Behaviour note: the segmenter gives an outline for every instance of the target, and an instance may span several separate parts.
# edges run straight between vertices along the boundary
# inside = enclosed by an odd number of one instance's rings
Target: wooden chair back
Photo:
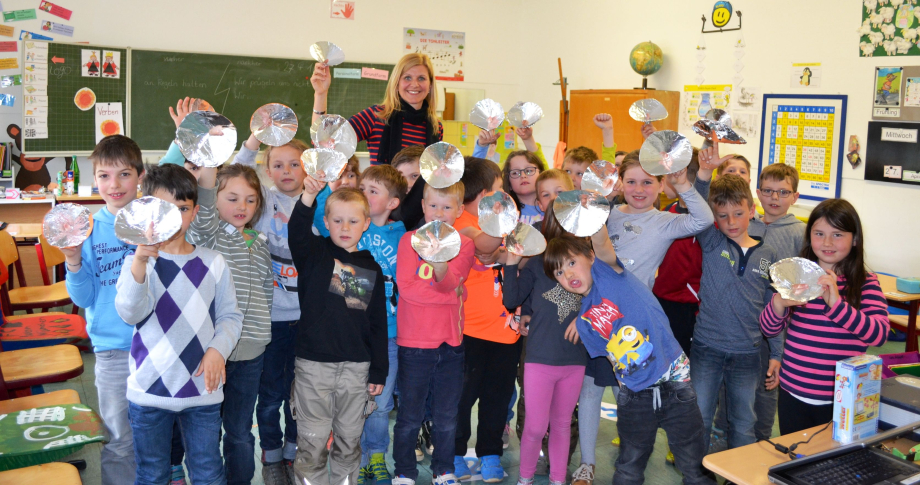
[[[43,284],[47,286],[53,283],[50,277],[49,269],[58,267],[58,270],[63,270],[62,264],[65,263],[65,257],[62,251],[58,248],[50,245],[44,235],[40,235],[40,242],[35,245],[38,261],[42,272]],[[63,278],[63,271],[58,271],[59,277]]]

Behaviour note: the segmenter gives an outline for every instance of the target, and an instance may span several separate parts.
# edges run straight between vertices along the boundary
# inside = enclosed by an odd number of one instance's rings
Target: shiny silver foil
[[[203,99],[197,98],[190,103],[190,111],[215,111],[212,105],[207,101]]]
[[[517,224],[520,214],[511,196],[506,193],[501,191],[497,191],[492,195],[481,198],[478,208],[479,222],[481,230],[490,236],[495,237],[503,237],[513,231]]]
[[[720,143],[735,144],[746,144],[746,140],[732,130],[732,120],[729,113],[720,109],[713,109],[708,112],[705,117],[697,121],[692,127],[693,131],[702,136],[711,142],[712,132],[715,132],[717,138]]]
[[[536,123],[543,118],[544,114],[542,108],[534,102],[518,102],[508,111],[508,121],[513,127],[518,128],[532,127]]]
[[[630,117],[637,121],[648,123],[668,118],[668,112],[662,103],[656,99],[649,98],[636,101],[630,106],[629,113]]]
[[[459,253],[461,245],[460,234],[451,225],[438,221],[432,221],[419,228],[411,238],[411,243],[413,248],[423,260],[433,263],[446,262],[456,257]]]
[[[606,197],[611,194],[618,179],[618,172],[616,167],[613,163],[603,160],[597,160],[589,165],[582,178],[581,186],[582,190],[589,191],[595,191]]]
[[[505,244],[506,250],[513,254],[525,257],[529,257],[537,255],[545,251],[547,242],[541,232],[532,226],[524,223],[519,222],[513,231],[505,237]]]
[[[69,248],[79,245],[87,239],[91,232],[93,226],[91,212],[86,206],[70,203],[62,203],[54,206],[45,216],[43,220],[43,235],[50,245],[59,248]]]
[[[324,63],[328,66],[334,66],[340,64],[345,61],[345,56],[343,50],[335,44],[327,41],[320,41],[310,46],[310,52],[312,57],[320,63]]]
[[[664,130],[655,132],[647,138],[640,149],[639,160],[642,167],[648,174],[655,176],[668,174],[677,172],[687,167],[690,163],[692,156],[692,147],[688,139],[675,131]]]
[[[348,161],[346,157],[341,153],[335,150],[328,148],[312,148],[304,151],[301,157],[302,164],[306,173],[316,180],[326,182],[332,182],[338,179],[343,173]]]
[[[188,114],[183,120],[177,130],[175,142],[186,159],[197,166],[210,168],[222,166],[230,157],[236,148],[237,138],[236,128],[228,118],[212,111],[195,111]]]
[[[136,245],[153,245],[167,241],[171,238],[182,228],[182,218],[178,207],[171,203],[152,196],[147,196],[136,199],[118,211],[115,221],[115,234],[117,238],[127,244]]]
[[[465,164],[463,156],[457,148],[448,142],[438,142],[427,147],[419,159],[421,177],[431,186],[437,188],[445,188],[459,181],[463,175]]]
[[[816,263],[810,260],[799,257],[794,257],[781,260],[771,265],[769,270],[773,286],[783,299],[806,302],[822,296],[824,292],[824,286],[818,283],[818,279],[828,273]]]
[[[470,114],[470,122],[481,129],[488,130],[492,130],[500,126],[504,120],[504,112],[502,106],[496,101],[487,98],[477,102]]]
[[[350,123],[340,115],[329,114],[320,116],[310,127],[311,140],[316,148],[326,148],[333,149],[343,154],[347,159],[353,156],[356,150],[357,143],[357,135]]]
[[[605,197],[597,193],[580,190],[574,190],[561,193],[557,196],[553,204],[554,213],[561,226],[568,232],[578,237],[586,237],[591,236],[605,226],[611,208]]]
[[[250,129],[254,136],[261,142],[267,145],[275,147],[285,145],[293,139],[298,129],[298,120],[296,115],[288,106],[278,103],[269,103],[256,110],[250,119]]]

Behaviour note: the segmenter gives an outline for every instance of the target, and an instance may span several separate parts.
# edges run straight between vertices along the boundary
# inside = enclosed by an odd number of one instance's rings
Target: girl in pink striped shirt
[[[800,256],[816,262],[828,273],[818,280],[825,288],[823,296],[806,303],[783,299],[777,293],[760,316],[761,329],[768,338],[777,335],[789,327],[779,377],[781,387],[778,408],[780,432],[784,435],[829,422],[832,418],[834,380],[836,361],[866,352],[867,347],[885,344],[889,328],[887,304],[876,276],[866,270],[864,262],[863,235],[860,219],[854,207],[844,199],[830,199],[822,202],[812,212],[806,227],[804,244]]]

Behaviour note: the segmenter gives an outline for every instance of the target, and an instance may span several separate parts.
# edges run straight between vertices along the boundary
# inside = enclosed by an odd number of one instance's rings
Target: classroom
[[[915,0],[664,0],[656,3],[615,0],[433,0],[423,3],[353,0],[198,1],[6,0],[0,2],[0,444],[0,483],[163,484],[457,485],[461,482],[593,485],[597,483],[911,483],[920,479],[920,326],[920,223],[920,8]]]

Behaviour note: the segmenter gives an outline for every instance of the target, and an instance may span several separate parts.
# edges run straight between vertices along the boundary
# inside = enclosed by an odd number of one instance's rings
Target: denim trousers
[[[398,348],[395,337],[388,339],[388,350],[389,370],[382,393],[375,398],[377,409],[366,419],[361,439],[362,458],[361,463],[362,468],[368,465],[370,456],[377,453],[386,454],[390,443],[389,428],[389,414],[394,406],[393,394],[396,386],[396,380],[398,368]]]
[[[231,485],[237,484],[242,485],[251,483],[255,469],[254,452],[255,438],[252,432],[253,413],[259,389],[263,366],[264,354],[250,360],[226,362],[226,383],[224,387],[224,400],[222,410],[223,430],[223,453],[225,458],[227,482]]]
[[[100,415],[109,434],[111,440],[103,446],[101,453],[101,485],[118,485],[134,483],[136,466],[132,430],[129,420],[127,393],[127,381],[130,373],[129,352],[120,350],[110,350],[96,353],[95,373]]]
[[[756,418],[756,422],[754,430],[755,438],[759,441],[771,438],[774,422],[776,416],[779,391],[778,387],[770,391],[766,390],[765,382],[760,382],[757,387],[754,407]],[[724,384],[720,390],[718,406],[714,423],[714,428],[721,430],[727,435],[731,425],[727,418],[726,405],[720,404],[727,401]],[[770,348],[765,338],[761,350],[761,375],[764,381],[769,368]]]
[[[259,386],[256,416],[260,439],[260,445],[263,451],[263,463],[275,463],[284,459],[293,460],[297,439],[297,429],[290,410],[291,387],[294,379],[294,346],[297,330],[297,321],[273,321],[271,329],[272,339],[263,353],[263,371]],[[284,418],[284,429],[282,430],[280,408],[283,408]]]

